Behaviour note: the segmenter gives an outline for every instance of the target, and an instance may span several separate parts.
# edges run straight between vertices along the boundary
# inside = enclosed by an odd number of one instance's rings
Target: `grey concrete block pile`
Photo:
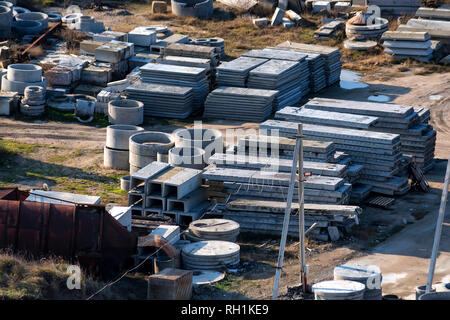
[[[429,62],[433,57],[433,52],[432,43],[430,35],[426,32],[395,31],[387,31],[382,36],[384,52],[391,55],[397,59],[407,59],[409,58],[425,62]]]

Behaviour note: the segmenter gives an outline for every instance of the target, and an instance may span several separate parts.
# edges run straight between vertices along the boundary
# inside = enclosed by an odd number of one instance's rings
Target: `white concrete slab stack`
[[[280,44],[275,47],[276,49],[287,50],[292,50],[303,53],[309,53],[320,54],[325,63],[325,73],[327,80],[327,86],[330,86],[339,81],[341,69],[342,65],[340,60],[341,56],[340,49],[335,47],[331,47],[319,45],[298,43],[287,41]]]
[[[241,57],[231,61],[221,64],[217,69],[217,82],[219,86],[246,87],[249,74],[251,70],[268,61],[268,59],[257,58],[251,57]]]
[[[188,87],[193,89],[194,97],[194,108],[198,109],[202,107],[206,97],[209,92],[209,85],[206,76],[206,69],[202,68],[189,67],[173,65],[159,64],[150,63],[140,68],[141,72],[141,78],[143,82],[147,83],[177,86]]]
[[[395,31],[386,31],[381,38],[383,41],[384,52],[393,56],[398,59],[405,59],[409,58],[425,62],[429,62],[433,57],[433,52],[431,38],[429,34],[425,32],[396,31]]]
[[[180,118],[181,119],[187,118],[193,111],[194,101],[194,91],[192,87],[172,86],[148,83],[134,83],[126,89],[128,99],[138,100],[144,103],[144,115],[152,117]]]
[[[368,130],[374,131],[399,134],[401,143],[401,151],[403,155],[412,158],[425,171],[432,169],[436,139],[436,132],[428,122],[430,118],[430,114],[428,108],[414,108],[411,106],[407,106],[385,103],[365,102],[333,99],[315,98],[304,105],[302,108],[343,113],[351,113],[355,115],[372,116],[378,117],[378,122]]]
[[[281,108],[288,105],[294,105],[298,104],[302,97],[306,95],[309,91],[309,72],[308,63],[306,60],[306,56],[305,56],[299,61],[293,61],[272,59],[250,71],[247,86],[250,88],[266,89],[279,91],[277,96],[278,108]]]
[[[271,114],[276,104],[276,98],[278,91],[272,90],[268,90],[232,87],[219,87],[208,95],[205,104],[205,111],[203,115],[204,118],[211,118],[235,120],[258,122],[268,118]]]

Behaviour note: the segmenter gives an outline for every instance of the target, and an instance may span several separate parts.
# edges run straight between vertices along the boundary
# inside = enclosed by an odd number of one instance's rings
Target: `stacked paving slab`
[[[179,118],[183,119],[188,117],[193,112],[194,98],[194,90],[190,87],[172,86],[148,83],[134,83],[126,89],[128,99],[138,100],[144,103],[144,115],[154,117]]]
[[[433,52],[431,38],[429,34],[425,32],[394,31],[387,31],[382,36],[384,52],[393,56],[398,59],[405,59],[409,58],[425,62],[429,62],[433,57]]]
[[[406,193],[410,188],[407,178],[394,177],[399,171],[399,164],[401,156],[400,144],[400,136],[397,134],[384,133],[365,130],[351,129],[333,126],[310,124],[304,124],[303,129],[303,133],[312,139],[323,141],[333,141],[336,145],[337,150],[347,153],[351,156],[352,163],[364,165],[359,182],[371,185],[374,187],[373,191],[391,195]],[[294,135],[297,131],[298,121],[293,122],[274,120],[268,120],[260,125],[260,129],[272,130],[277,130],[281,136],[285,136]]]
[[[217,69],[217,82],[219,86],[242,87],[246,87],[250,71],[256,68],[264,63],[268,61],[268,59],[257,58],[251,57],[241,57],[228,62],[224,63],[220,65]]]
[[[411,158],[425,171],[432,169],[436,138],[436,132],[428,122],[430,118],[430,111],[426,108],[416,108],[409,106],[405,106],[385,103],[365,102],[331,99],[315,98],[304,105],[304,109],[311,109],[334,112],[345,113],[350,113],[354,115],[359,115],[371,117],[378,117],[378,121],[368,130],[388,133],[399,134],[401,143],[400,149],[403,155]]]
[[[327,81],[327,86],[330,86],[336,83],[340,80],[340,74],[342,65],[340,60],[341,56],[340,49],[335,47],[330,47],[326,46],[309,44],[297,43],[286,41],[273,48],[283,50],[291,50],[303,53],[309,53],[320,54],[325,64],[325,73]]]
[[[142,82],[156,84],[187,87],[192,88],[194,93],[194,109],[200,109],[203,105],[205,99],[209,92],[209,85],[206,76],[206,69],[202,68],[179,66],[175,65],[157,64],[148,64],[140,68]]]
[[[255,89],[234,87],[219,87],[208,95],[205,104],[204,118],[211,118],[243,121],[260,122],[269,117],[277,104],[276,99],[278,91],[270,90]]]
[[[282,231],[284,215],[286,204],[284,201],[268,201],[244,199],[233,200],[224,205],[217,206],[213,215],[236,221],[240,224],[240,231],[266,234],[279,235]],[[310,204],[306,203],[304,206],[305,220],[305,229],[310,228],[314,223],[318,224],[317,228],[310,232],[308,236],[314,239],[325,241],[331,240],[335,241],[351,230],[352,226],[356,224],[358,215],[362,213],[361,208],[356,206],[333,205],[321,204]],[[294,202],[292,206],[293,211],[289,221],[288,236],[298,237],[299,231],[299,220],[296,211],[298,208],[298,203]]]
[[[214,68],[217,66],[220,59],[219,53],[218,53],[216,48],[212,47],[196,45],[187,44],[173,43],[164,48],[163,52],[165,56],[178,56],[198,58],[210,59],[211,63]]]

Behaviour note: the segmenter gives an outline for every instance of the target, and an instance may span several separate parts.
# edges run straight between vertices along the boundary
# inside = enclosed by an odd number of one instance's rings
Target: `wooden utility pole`
[[[297,138],[300,142],[300,147],[298,151],[298,190],[299,212],[299,249],[300,269],[300,273],[301,281],[303,292],[306,292],[306,288],[307,284],[306,274],[305,251],[305,231],[304,208],[304,182],[303,159],[303,142],[302,138],[303,132],[301,122],[298,125],[298,133]]]
[[[446,172],[442,194],[439,212],[435,231],[435,235],[434,240],[430,262],[429,270],[426,288],[426,293],[430,293],[434,276],[436,260],[437,258],[437,253],[439,249],[440,240],[442,231],[442,227],[445,215],[447,199],[448,191],[450,176],[450,157],[449,155]]]

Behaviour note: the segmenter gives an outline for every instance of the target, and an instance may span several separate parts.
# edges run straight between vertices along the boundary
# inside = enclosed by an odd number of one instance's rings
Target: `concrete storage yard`
[[[280,134],[291,129],[287,123],[305,122],[304,169],[312,174],[305,184],[305,229],[317,221],[318,227],[306,235],[305,253],[309,285],[333,279],[334,268],[347,262],[379,266],[382,274],[382,294],[410,300],[416,299],[415,287],[425,285],[450,149],[450,68],[447,56],[450,52],[450,32],[448,19],[438,33],[433,31],[433,23],[450,18],[449,9],[420,9],[414,18],[420,22],[408,23],[418,8],[382,7],[390,29],[374,48],[364,52],[344,48],[345,33],[333,33],[325,40],[313,39],[316,29],[338,17],[347,20],[360,10],[359,3],[338,14],[338,8],[314,8],[314,1],[305,1],[309,12],[299,12],[302,20],[292,18],[293,28],[284,19],[279,26],[255,26],[253,18],[271,18],[276,9],[255,5],[249,10],[214,1],[214,13],[207,19],[172,14],[160,0],[156,5],[109,0],[96,9],[82,1],[72,1],[81,7],[83,18],[58,5],[47,7],[36,1],[30,11],[61,13],[64,24],[22,55],[30,43],[11,27],[14,37],[0,43],[0,73],[11,92],[0,92],[0,188],[39,189],[80,194],[72,199],[88,199],[80,195],[100,197],[101,203],[121,225],[113,226],[133,255],[120,254],[109,276],[86,278],[82,292],[49,293],[33,286],[23,292],[12,284],[5,264],[13,262],[28,268],[54,268],[54,281],[64,281],[65,256],[49,264],[27,259],[20,253],[0,252],[0,281],[0,298],[85,299],[139,262],[147,261],[151,248],[164,246],[162,258],[157,255],[136,271],[128,274],[98,299],[271,299],[295,140],[280,138],[280,170],[268,182],[258,170],[272,163],[266,154],[256,165],[245,160],[231,165],[217,163],[221,159],[237,157],[243,144],[244,154],[252,156],[248,135],[263,137],[264,124],[282,120]],[[298,215],[291,216],[278,299],[314,299],[313,294],[305,295],[295,286],[300,283]],[[447,204],[433,282],[441,291],[450,280],[450,208]],[[428,182],[428,193],[413,187],[402,157],[413,158]],[[201,120],[203,129],[213,129],[213,138],[182,141],[173,131],[192,127]],[[196,158],[210,147],[217,147],[215,155],[210,154],[194,166],[173,164],[169,150],[184,148],[183,159]],[[214,224],[241,214],[240,230],[235,222],[227,222],[219,229],[200,235],[192,221]],[[308,107],[317,98],[351,101],[336,107]],[[248,210],[240,201],[277,201],[276,205]],[[204,286],[194,270],[200,268],[220,280]],[[405,54],[383,52],[383,40],[404,46]],[[394,199],[387,208],[368,204],[377,196]],[[42,94],[46,95],[46,112],[37,116],[28,110],[43,106]],[[12,203],[12,197],[0,201],[0,230],[6,203]],[[121,190],[121,177],[131,175],[127,191]],[[359,202],[361,185],[373,191]],[[423,19],[430,19],[423,31],[415,30]],[[113,103],[119,97],[142,102]],[[298,208],[297,185],[291,207]],[[172,258],[170,267],[163,270],[165,256]],[[20,280],[26,283],[33,273],[26,271]],[[138,142],[128,143],[134,133],[142,136]],[[39,89],[39,96],[32,96],[30,85]],[[63,49],[73,57],[59,59]],[[379,103],[377,111],[373,109],[366,102]],[[216,83],[236,89],[218,89]],[[236,135],[231,139],[226,135],[232,129]],[[9,244],[0,241],[0,251]],[[23,0],[17,6],[28,8]],[[49,29],[56,23],[48,19]],[[106,243],[112,234],[104,234]],[[200,148],[195,154],[185,152]],[[285,17],[297,16],[293,11]]]

